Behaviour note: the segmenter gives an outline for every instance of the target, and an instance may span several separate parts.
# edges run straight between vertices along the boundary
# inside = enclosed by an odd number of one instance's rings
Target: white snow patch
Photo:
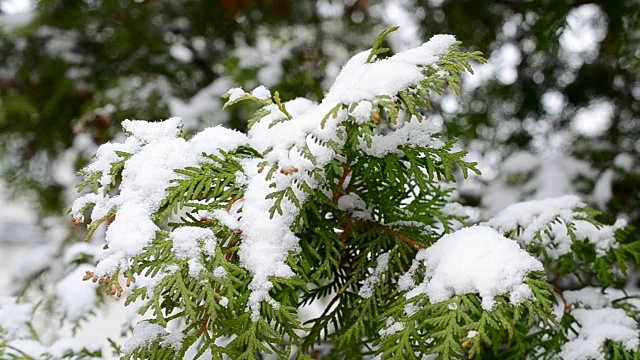
[[[162,339],[161,345],[171,348],[178,351],[182,346],[183,334],[179,333],[172,334],[166,331],[162,326],[145,321],[140,321],[135,327],[132,335],[125,344],[122,349],[125,354],[131,354],[136,349],[148,346],[158,339]]]
[[[560,357],[565,360],[604,360],[606,352],[603,346],[607,340],[619,343],[626,349],[630,351],[637,351],[639,344],[637,323],[634,319],[630,317],[621,309],[607,308],[599,309],[576,309],[572,311],[572,314],[580,326],[577,337],[573,332],[569,332],[570,341],[563,345]]]
[[[423,263],[426,269],[424,282],[407,293],[407,299],[422,293],[427,295],[432,303],[444,301],[455,295],[476,293],[480,295],[483,309],[492,310],[495,296],[509,293],[511,303],[518,304],[533,297],[531,290],[524,282],[527,275],[534,271],[543,271],[542,264],[519,247],[517,243],[503,236],[491,228],[484,226],[473,226],[444,236],[430,247],[419,252],[414,261]]]
[[[574,220],[573,209],[586,206],[576,195],[568,195],[557,198],[553,198],[541,200],[533,200],[514,204],[509,206],[500,212],[487,222],[485,224],[498,230],[503,233],[507,233],[519,227],[525,229],[519,237],[527,243],[533,239],[535,234],[545,228],[555,219],[559,217],[568,223]]]
[[[87,315],[90,310],[96,306],[97,299],[96,288],[91,282],[83,281],[83,277],[86,271],[90,271],[94,268],[86,264],[83,264],[74,269],[56,284],[56,293],[60,306],[69,320],[74,321],[80,319],[83,315]]]
[[[172,118],[164,122],[124,121],[123,126],[130,135],[123,144],[106,144],[100,147],[94,162],[87,167],[88,175],[101,173],[101,188],[98,192],[104,195],[87,194],[77,199],[72,208],[72,215],[78,219],[82,219],[81,209],[87,203],[96,203],[90,218],[96,221],[108,215],[110,211],[117,209],[117,215],[106,231],[106,241],[110,246],[102,253],[100,263],[96,266],[95,274],[100,277],[113,274],[118,268],[125,270],[129,267],[128,259],[136,255],[156,236],[156,232],[160,230],[152,218],[166,196],[166,190],[170,185],[170,180],[181,177],[172,170],[197,165],[201,161],[207,161],[201,154],[219,154],[220,149],[228,151],[246,143],[247,139],[244,134],[218,126],[207,129],[197,134],[189,141],[179,138],[181,123],[179,118]],[[123,171],[119,194],[110,196],[105,192],[111,181],[109,174],[112,164],[123,159],[114,152],[124,150],[133,154],[125,164]]]
[[[358,295],[366,299],[370,298],[373,294],[374,287],[379,283],[383,274],[387,272],[388,268],[388,264],[390,253],[384,253],[379,255],[377,259],[377,265],[373,272],[366,278],[359,291]]]
[[[369,155],[377,157],[383,157],[391,153],[402,155],[402,151],[398,147],[403,146],[439,147],[440,141],[431,137],[440,129],[434,123],[426,119],[418,119],[414,117],[409,121],[405,122],[403,126],[388,134],[382,135],[373,135],[370,147],[363,139],[359,145],[360,150]]]
[[[9,340],[26,338],[30,338],[30,334],[29,324],[32,318],[33,306],[30,304],[22,304],[18,303],[16,298],[12,297],[0,296],[0,328],[4,333],[3,337]]]

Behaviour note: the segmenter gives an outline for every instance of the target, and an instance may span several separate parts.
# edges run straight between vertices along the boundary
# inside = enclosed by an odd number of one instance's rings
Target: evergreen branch
[[[388,35],[393,32],[399,29],[399,26],[395,26],[384,30],[380,33],[376,39],[368,57],[367,58],[366,63],[370,63],[376,56],[382,53],[389,51],[389,49],[382,47],[382,44],[385,40]]]

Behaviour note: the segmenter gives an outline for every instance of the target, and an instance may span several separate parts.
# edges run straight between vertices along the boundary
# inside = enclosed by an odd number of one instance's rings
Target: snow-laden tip
[[[542,264],[519,247],[515,241],[506,238],[491,228],[483,226],[473,226],[444,236],[430,247],[419,252],[409,273],[405,275],[401,286],[408,290],[407,297],[410,298],[422,293],[426,294],[432,303],[445,301],[456,295],[475,293],[481,297],[483,309],[489,310],[493,308],[496,296],[508,293],[511,304],[519,304],[534,297],[531,290],[525,282],[526,278],[531,272],[544,270]],[[426,270],[424,282],[415,287],[406,277],[416,270],[419,262],[424,264]]]
[[[131,354],[134,350],[148,346],[157,340],[161,338],[161,345],[177,350],[181,348],[184,335],[179,332],[173,334],[166,331],[162,326],[145,321],[140,321],[134,328],[132,336],[125,344],[122,351],[126,354]]]
[[[604,360],[606,358],[605,342],[610,341],[621,344],[626,350],[634,352],[638,350],[640,340],[636,321],[621,309],[605,307],[600,309],[575,309],[571,314],[581,326],[576,333],[572,332],[569,333],[570,341],[563,345],[560,357],[565,360]]]

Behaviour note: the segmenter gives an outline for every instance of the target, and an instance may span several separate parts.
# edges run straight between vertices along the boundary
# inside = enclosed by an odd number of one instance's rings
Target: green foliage
[[[472,294],[455,296],[448,300],[434,304],[429,303],[427,296],[422,294],[408,300],[400,296],[384,315],[390,320],[378,330],[386,334],[379,340],[383,358],[421,359],[423,355],[434,354],[440,359],[481,358],[522,358],[529,354],[531,344],[546,341],[545,334],[541,329],[557,326],[552,312],[551,287],[544,279],[543,274],[533,274],[527,282],[535,295],[535,300],[516,306],[509,303],[508,297],[503,295],[496,298],[496,303],[491,311],[482,310],[478,295]]]
[[[531,290],[529,298],[514,302],[507,293],[495,295],[493,308],[482,308],[479,294],[472,291],[437,302],[422,293],[417,295],[399,284],[408,271],[424,281],[425,267],[415,263],[416,253],[430,247],[442,237],[466,225],[467,219],[452,185],[460,172],[465,178],[470,172],[480,174],[475,162],[465,161],[466,152],[454,149],[455,141],[433,131],[424,115],[430,108],[431,94],[443,94],[447,88],[459,93],[460,72],[471,70],[469,60],[482,61],[479,53],[461,53],[457,42],[437,61],[421,68],[424,77],[393,95],[372,96],[369,116],[353,116],[357,103],[332,103],[322,118],[315,119],[320,129],[333,129],[335,137],[322,138],[306,129],[304,144],[295,143],[286,149],[287,154],[297,151],[300,156],[285,166],[272,154],[273,146],[261,152],[247,145],[214,154],[201,154],[199,165],[175,170],[160,206],[150,216],[160,230],[140,252],[119,262],[117,270],[100,279],[110,294],[123,295],[122,278],[133,288],[125,303],[141,303],[140,313],[150,317],[149,323],[170,330],[149,342],[135,345],[123,358],[182,358],[190,348],[196,348],[196,359],[209,352],[213,358],[256,359],[268,354],[283,359],[320,357],[330,359],[373,357],[419,359],[429,353],[443,359],[487,358],[518,359],[534,356],[553,359],[570,339],[566,332],[575,327],[568,305],[561,320],[552,312],[558,285],[540,272],[527,273],[522,285]],[[615,286],[613,265],[639,259],[638,244],[628,239],[629,229],[616,234],[619,245],[600,257],[595,243],[577,237],[576,220],[599,226],[591,209],[577,208],[571,221],[559,216],[542,226],[525,243],[526,250],[540,257],[550,276],[589,276],[583,285]],[[268,294],[256,293],[251,264],[240,253],[242,244],[250,240],[227,216],[245,217],[247,181],[264,179],[270,191],[265,193],[270,221],[293,216],[289,229],[299,241],[296,247],[284,255],[292,276],[269,276]],[[276,91],[270,100],[236,92],[225,107],[249,99],[263,106],[249,123],[280,131],[296,121]],[[572,242],[570,252],[557,260],[545,255],[551,248],[545,237],[553,237],[559,223]],[[409,134],[394,147],[380,148],[379,140],[414,126],[430,134],[416,139]],[[206,229],[196,240],[197,255],[182,253],[177,231]],[[112,163],[108,191],[117,191],[119,177],[128,164],[126,154]],[[319,161],[307,142],[307,138],[331,154],[330,160]],[[306,306],[322,306],[322,314],[305,319],[298,312]],[[369,60],[383,51],[381,44],[389,31],[380,35]],[[95,173],[83,185],[100,192]],[[90,230],[115,215],[111,213],[91,221]],[[612,354],[631,350],[612,344]],[[521,236],[522,228],[507,229],[513,237]],[[151,279],[137,286],[134,282],[142,276]],[[229,340],[225,346],[215,344],[220,339]],[[97,277],[89,271],[87,278]]]

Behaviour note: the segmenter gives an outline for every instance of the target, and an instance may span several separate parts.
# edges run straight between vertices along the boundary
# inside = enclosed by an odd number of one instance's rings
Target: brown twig
[[[561,290],[555,286],[554,287],[554,292],[558,294],[562,300],[564,305],[564,308],[565,312],[569,313],[572,312],[573,308],[571,304],[567,301],[564,295],[562,290]]]
[[[390,226],[375,222],[369,220],[368,222],[381,229],[395,236],[396,238],[412,247],[417,251],[422,250],[422,246],[417,242],[411,239],[397,230],[390,227]]]
[[[238,196],[233,196],[229,203],[226,207],[225,210],[228,212],[230,212],[233,205],[234,204],[238,201],[242,199],[244,196],[244,194],[242,194]]]

